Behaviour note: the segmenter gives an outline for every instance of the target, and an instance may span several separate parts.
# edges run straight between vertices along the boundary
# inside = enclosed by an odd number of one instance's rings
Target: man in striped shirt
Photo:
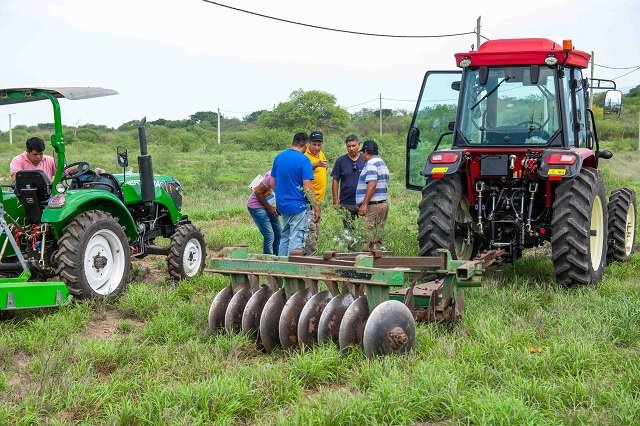
[[[361,152],[363,152],[366,163],[359,177],[358,184],[356,190],[356,202],[359,206],[358,214],[363,218],[368,234],[363,241],[363,251],[374,250],[378,246],[382,244],[382,235],[388,212],[387,196],[388,194],[389,172],[387,166],[379,156],[378,144],[374,141],[368,140],[362,144]]]

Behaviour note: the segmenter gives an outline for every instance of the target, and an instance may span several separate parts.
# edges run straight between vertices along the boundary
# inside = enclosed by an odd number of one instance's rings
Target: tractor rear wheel
[[[608,223],[607,223],[609,243],[607,255],[608,261],[626,262],[633,251],[636,234],[637,206],[635,191],[627,188],[619,188],[612,192],[607,206],[608,214]]]
[[[55,256],[57,267],[56,273],[67,285],[71,293],[78,298],[98,298],[117,295],[122,292],[127,284],[131,265],[130,250],[127,237],[117,220],[107,213],[95,210],[91,210],[80,214],[65,227],[58,243],[58,250]]]
[[[419,205],[420,211],[418,223],[419,256],[435,256],[437,249],[445,249],[449,250],[454,259],[467,260],[472,259],[477,251],[477,241],[471,227],[473,220],[470,210],[470,204],[464,189],[462,174],[446,175],[439,179],[430,178],[423,189],[421,201]]]
[[[206,258],[206,254],[204,238],[200,230],[191,224],[186,224],[179,227],[171,237],[171,241],[167,258],[167,265],[169,274],[171,279],[176,281],[191,278],[197,275],[203,270]]]
[[[552,247],[552,258],[556,280],[561,284],[567,286],[575,284],[593,284],[599,282],[602,278],[606,261],[607,247],[607,214],[604,182],[601,172],[593,168],[583,168],[575,178],[563,182],[557,187],[553,204],[552,231],[551,243]]]

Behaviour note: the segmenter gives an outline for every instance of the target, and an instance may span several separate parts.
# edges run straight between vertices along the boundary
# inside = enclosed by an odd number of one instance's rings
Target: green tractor
[[[25,88],[0,90],[0,105],[46,100],[52,102],[54,117],[54,132],[51,139],[57,166],[52,182],[41,170],[24,170],[17,173],[12,186],[3,188],[0,230],[0,309],[59,305],[69,294],[79,298],[101,298],[120,294],[128,282],[132,259],[153,255],[165,256],[170,277],[175,280],[190,278],[200,273],[204,267],[206,253],[203,235],[181,212],[182,190],[180,183],[171,176],[153,175],[152,161],[147,149],[144,118],[139,125],[140,153],[138,160],[139,174],[126,173],[128,154],[125,149],[117,148],[118,163],[124,173],[112,174],[92,169],[88,162],[66,163],[59,98],[78,100],[118,94],[113,89],[65,87],[61,88]],[[157,238],[169,238],[169,244],[163,246],[154,244]],[[34,296],[45,294],[46,302]],[[41,282],[31,282],[32,278]]]

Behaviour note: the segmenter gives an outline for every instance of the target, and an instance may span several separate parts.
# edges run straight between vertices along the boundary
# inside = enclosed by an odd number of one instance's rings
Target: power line
[[[345,107],[346,109],[362,105],[367,104],[372,102],[377,101],[380,99],[378,98],[374,98],[374,99],[360,103],[352,105]]]
[[[636,67],[638,68],[633,69],[633,70],[619,76],[612,79],[612,80],[616,80],[632,73],[636,71],[640,70],[640,66]]]
[[[608,69],[617,70],[624,70],[635,69],[640,68],[640,65],[633,66],[629,67],[612,67],[598,64],[594,64],[595,66]]]
[[[382,98],[382,100],[394,101],[403,102],[410,102],[414,103],[417,101],[414,99],[400,99],[386,98]]]
[[[369,33],[346,30],[327,27],[304,23],[276,17],[262,14],[234,7],[209,0],[202,0],[203,2],[256,16],[281,22],[324,30],[357,35],[394,38],[436,38],[453,37],[473,34],[477,33],[474,31],[448,34],[430,35],[403,35],[385,34]]]

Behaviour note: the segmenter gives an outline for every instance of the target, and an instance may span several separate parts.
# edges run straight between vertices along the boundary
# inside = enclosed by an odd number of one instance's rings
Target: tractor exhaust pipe
[[[141,155],[138,158],[138,163],[141,186],[141,201],[147,204],[151,203],[155,197],[154,179],[153,176],[152,159],[148,152],[147,148],[146,129],[145,130],[146,117],[143,117],[138,127],[140,148]]]

